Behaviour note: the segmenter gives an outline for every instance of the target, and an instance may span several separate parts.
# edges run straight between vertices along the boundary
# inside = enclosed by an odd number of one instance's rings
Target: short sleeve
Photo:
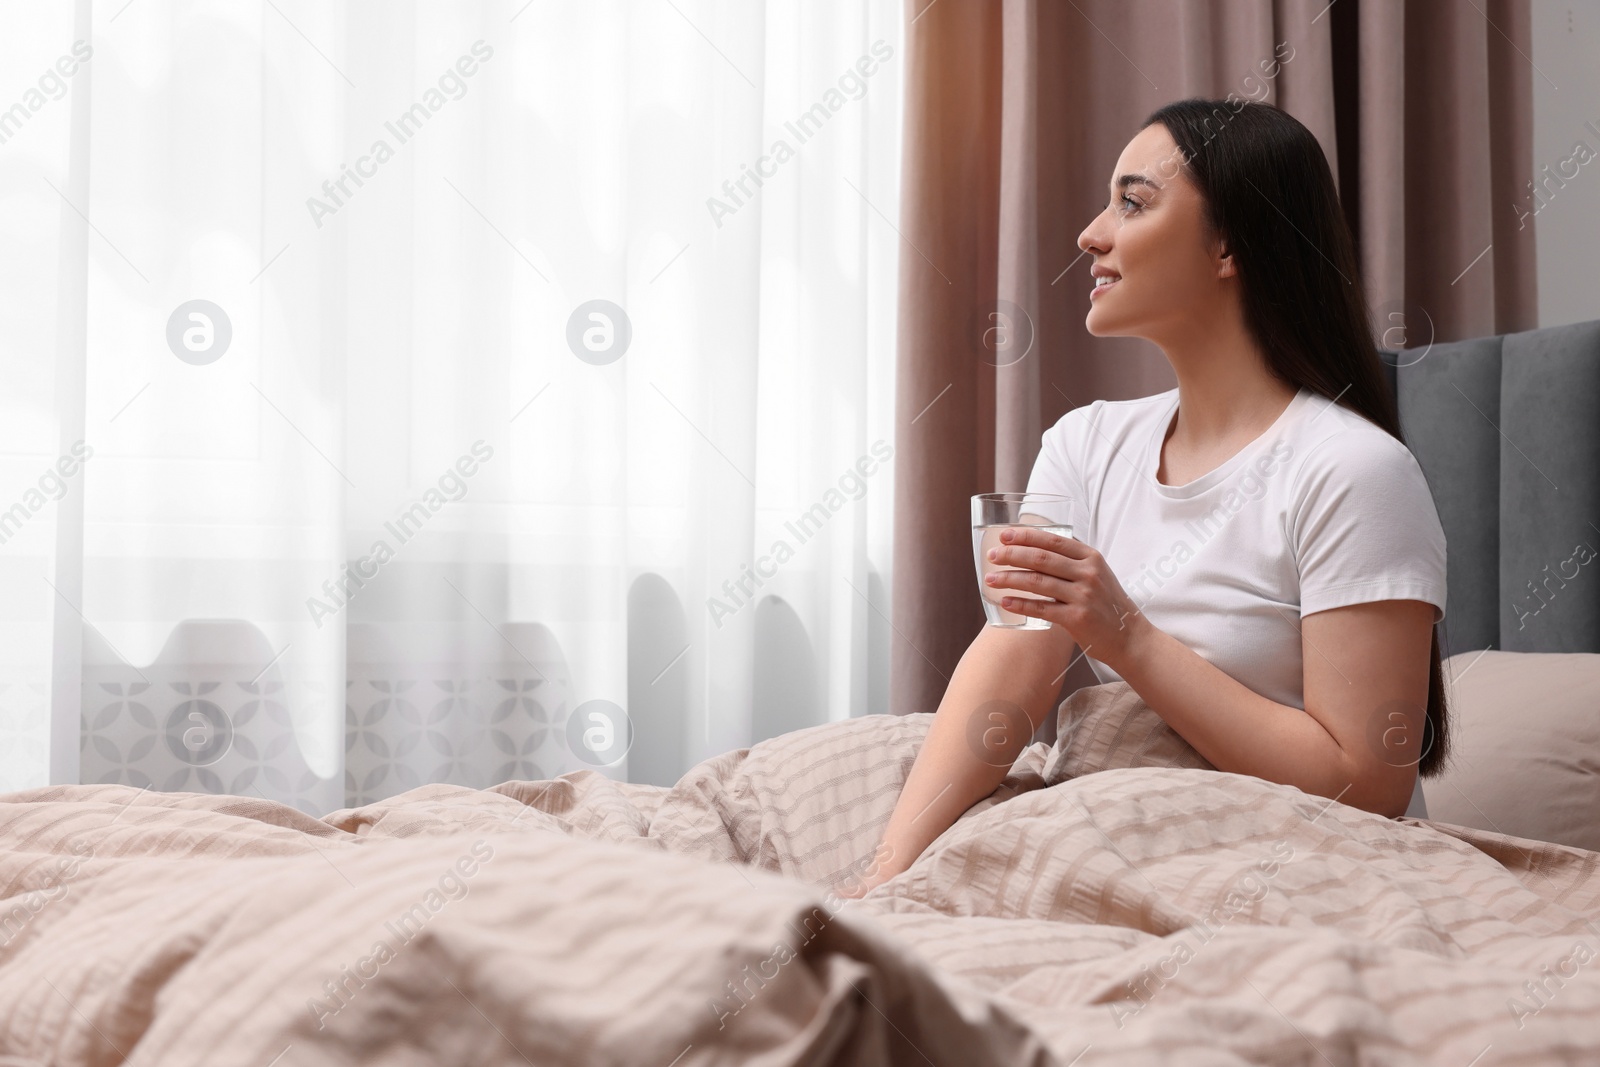
[[[1073,501],[1068,520],[1074,525],[1074,536],[1083,541],[1089,537],[1086,493],[1075,460],[1077,456],[1076,440],[1083,409],[1072,409],[1042,434],[1041,448],[1036,458],[1026,486],[1027,491],[1065,496]]]
[[[1301,615],[1359,603],[1396,599],[1415,599],[1435,605],[1435,624],[1444,617],[1447,583],[1445,538],[1429,486],[1414,456],[1400,441],[1382,432],[1370,434],[1338,433],[1308,454],[1297,475],[1290,535],[1299,571]]]

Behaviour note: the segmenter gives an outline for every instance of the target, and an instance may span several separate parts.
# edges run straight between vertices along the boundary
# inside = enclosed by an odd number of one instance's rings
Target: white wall
[[[1532,46],[1534,113],[1534,177],[1538,202],[1525,193],[1512,208],[1519,215],[1535,207],[1540,327],[1600,318],[1600,3],[1535,0],[1532,6]]]

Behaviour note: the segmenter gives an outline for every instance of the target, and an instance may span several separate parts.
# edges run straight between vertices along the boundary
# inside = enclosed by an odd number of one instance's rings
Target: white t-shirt
[[[1367,419],[1304,388],[1267,431],[1214,470],[1182,486],[1158,483],[1159,446],[1179,405],[1177,388],[1135,400],[1100,401],[1072,410],[1046,431],[1027,489],[1071,497],[1074,536],[1098,550],[1147,619],[1247,687],[1279,703],[1303,709],[1302,615],[1368,601],[1415,599],[1436,605],[1435,622],[1443,618],[1446,592],[1446,542],[1429,488],[1410,449]],[[1120,679],[1114,671],[1088,654],[1092,669],[1102,682]]]

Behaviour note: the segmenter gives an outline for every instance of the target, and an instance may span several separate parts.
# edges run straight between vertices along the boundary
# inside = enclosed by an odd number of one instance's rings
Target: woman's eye
[[[1126,195],[1122,195],[1119,199],[1119,203],[1125,206],[1125,209],[1131,212],[1139,210],[1142,205],[1137,201]]]

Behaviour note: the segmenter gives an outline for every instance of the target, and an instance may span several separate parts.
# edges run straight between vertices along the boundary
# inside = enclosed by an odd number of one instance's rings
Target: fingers
[[[1041,531],[1014,528],[1001,531],[1002,544],[987,549],[986,558],[990,561],[1002,565],[1027,568],[1067,579],[1073,578],[1087,564],[1089,570],[1094,571],[1099,553],[1080,542]]]
[[[1002,544],[1035,547],[1075,559],[1086,559],[1095,551],[1077,539],[1064,537],[1039,528],[1024,526],[1005,527],[1000,533],[999,538]]]
[[[1022,568],[1028,571],[1051,575],[1059,579],[1070,580],[1079,574],[1082,562],[1039,547],[1017,546],[999,546],[988,550],[986,554],[989,561],[1002,566]]]
[[[1062,599],[1066,596],[1065,579],[1030,569],[1000,570],[990,572],[985,578],[985,583],[991,588],[1017,589],[1032,592],[1058,600]]]
[[[1060,583],[1080,583],[1097,590],[1100,584],[1098,561],[1067,558],[1043,548],[1009,546],[992,548],[986,554],[988,561],[997,566],[984,577],[989,585],[1033,590],[1061,599],[1065,591]],[[1029,584],[1036,578],[1043,578],[1047,585]]]
[[[1000,603],[1001,608],[1014,614],[1043,619],[1068,629],[1065,621],[1067,605],[1062,602],[1054,600],[1044,600],[1021,597],[1002,597]]]

